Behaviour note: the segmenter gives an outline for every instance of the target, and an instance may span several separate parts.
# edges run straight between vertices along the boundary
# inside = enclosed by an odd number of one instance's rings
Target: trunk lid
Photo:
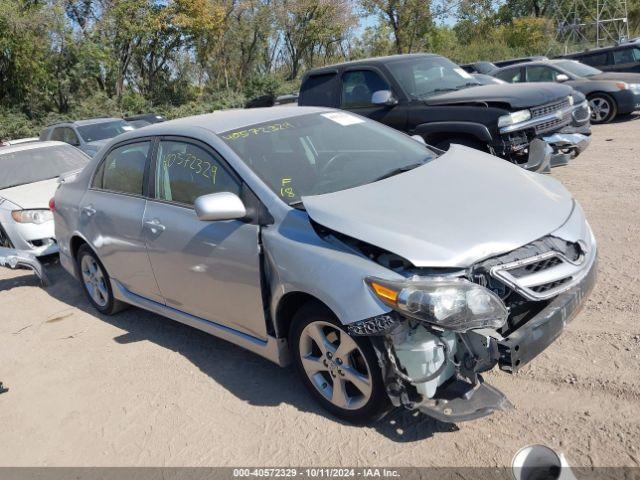
[[[447,153],[420,167],[384,180],[350,189],[322,195],[302,197],[302,201],[310,218],[325,227],[376,246],[405,258],[417,267],[467,267],[482,259],[507,252],[538,239],[561,226],[569,216],[573,207],[572,197],[560,182],[547,176],[532,173],[496,157],[467,147],[453,145]]]

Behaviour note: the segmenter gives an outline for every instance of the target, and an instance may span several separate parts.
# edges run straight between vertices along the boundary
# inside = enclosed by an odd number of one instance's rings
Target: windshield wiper
[[[373,182],[379,181],[399,174],[409,171],[418,167],[424,165],[425,162],[419,162],[421,163],[416,163],[393,169],[380,176],[373,180]]]

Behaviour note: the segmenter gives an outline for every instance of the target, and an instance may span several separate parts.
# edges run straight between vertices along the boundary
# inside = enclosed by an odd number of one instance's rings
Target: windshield
[[[40,147],[5,153],[0,152],[0,189],[27,184],[59,177],[61,174],[83,168],[89,162],[89,157],[74,147],[66,145],[55,145],[57,146]]]
[[[469,74],[452,62],[442,57],[436,56],[432,57],[417,57],[391,62],[387,65],[393,76],[407,94],[414,99],[424,98],[441,93],[479,85],[481,84]]]
[[[556,65],[574,75],[585,77],[596,75],[602,73],[602,71],[587,65],[574,61],[567,60],[563,61],[556,62]]]
[[[115,121],[111,121],[87,125],[78,127],[78,131],[85,142],[90,142],[108,139],[112,138],[120,134],[135,129],[129,123],[123,120],[117,120]]]
[[[435,153],[417,141],[401,133],[377,123],[345,112],[328,112],[317,114],[310,114],[254,125],[224,133],[220,136],[243,160],[283,201],[289,204],[296,204],[302,196],[329,193],[374,182],[382,178],[414,168],[435,157]]]

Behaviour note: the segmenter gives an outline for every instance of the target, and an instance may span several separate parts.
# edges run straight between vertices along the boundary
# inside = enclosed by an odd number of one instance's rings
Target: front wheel
[[[616,116],[617,110],[617,105],[611,96],[603,93],[598,93],[589,96],[589,105],[591,109],[591,122],[595,124],[608,123]]]
[[[389,409],[390,403],[386,393],[376,355],[369,339],[362,337],[351,337],[330,311],[321,304],[311,302],[302,307],[294,317],[290,335],[290,345],[295,365],[306,387],[319,404],[331,413],[349,422],[360,423],[379,418]]]

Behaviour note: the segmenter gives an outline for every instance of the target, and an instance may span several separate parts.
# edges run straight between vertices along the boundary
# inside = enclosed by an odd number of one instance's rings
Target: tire
[[[459,144],[485,152],[489,151],[488,150],[487,145],[482,143],[474,138],[466,137],[452,137],[440,141],[433,146],[441,150],[446,151],[450,148],[451,144]]]
[[[101,313],[107,315],[112,315],[124,309],[127,305],[119,301],[114,298],[111,286],[110,278],[106,270],[92,249],[86,243],[79,248],[76,258],[78,274],[84,291],[88,299],[95,309]]]
[[[303,382],[310,393],[323,408],[335,416],[352,423],[362,423],[380,418],[389,410],[391,405],[386,392],[377,358],[370,341],[365,337],[351,337],[330,310],[318,302],[309,302],[301,307],[294,316],[289,337],[291,351],[296,368]],[[335,384],[341,386],[340,390],[334,391]]]
[[[589,105],[591,109],[591,122],[594,124],[599,124],[608,123],[614,119],[617,113],[617,105],[614,99],[610,95],[603,93],[596,93],[588,96]]]

